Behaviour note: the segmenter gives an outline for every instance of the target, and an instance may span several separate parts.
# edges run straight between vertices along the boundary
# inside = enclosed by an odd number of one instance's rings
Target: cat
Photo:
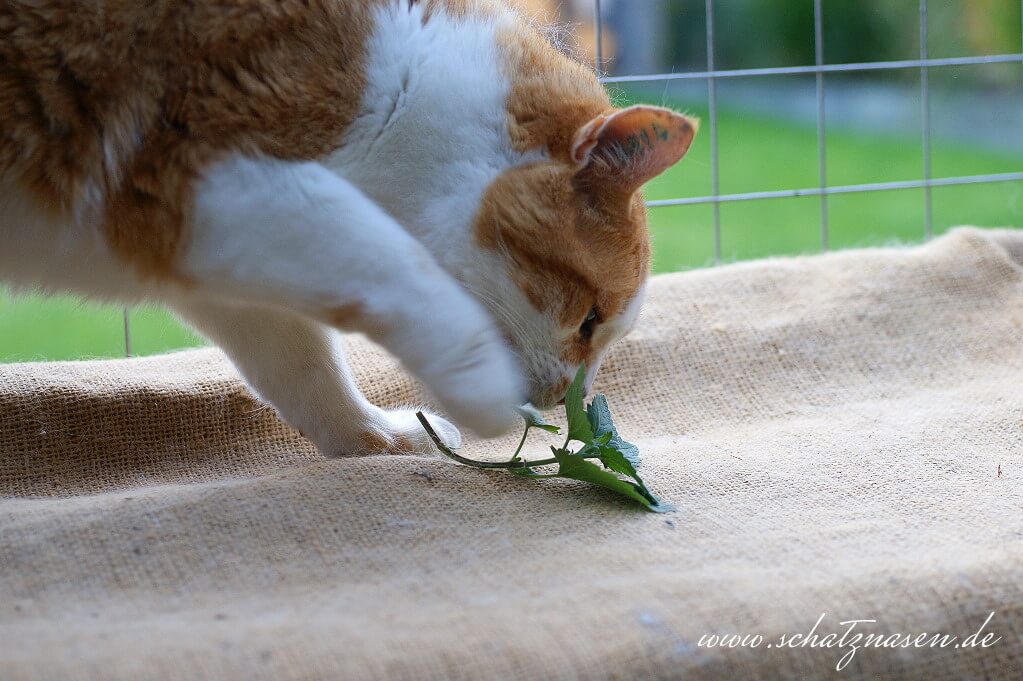
[[[382,452],[429,452],[433,446],[410,410],[385,411],[366,400],[352,380],[337,331],[361,332],[391,352],[424,384],[453,422],[487,438],[505,432],[518,420],[514,406],[527,399],[543,410],[558,404],[582,362],[588,390],[609,346],[634,326],[649,274],[650,248],[641,185],[682,158],[696,134],[696,120],[657,106],[614,107],[594,72],[551,45],[525,18],[499,0],[247,0],[138,2],[134,0],[0,0],[0,279],[14,287],[133,303],[150,300],[167,306],[225,352],[254,391],[328,456]],[[445,442],[457,447],[461,436],[454,423],[428,415]]]

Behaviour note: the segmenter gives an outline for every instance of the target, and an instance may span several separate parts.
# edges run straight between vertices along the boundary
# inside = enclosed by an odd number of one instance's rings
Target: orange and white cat
[[[363,332],[389,350],[425,384],[453,420],[485,436],[497,435],[517,421],[513,406],[527,398],[542,408],[557,404],[582,361],[592,379],[609,345],[629,330],[638,313],[649,268],[649,244],[640,185],[683,157],[695,133],[695,121],[665,109],[641,106],[615,110],[592,71],[562,54],[500,0],[164,0],[150,4],[130,0],[0,0],[0,279],[13,286],[130,302],[149,300],[167,305],[225,351],[254,390],[328,455],[377,451],[429,451],[431,446],[410,411],[383,411],[362,397],[347,369],[336,330]],[[443,438],[457,445],[456,427],[434,416]]]

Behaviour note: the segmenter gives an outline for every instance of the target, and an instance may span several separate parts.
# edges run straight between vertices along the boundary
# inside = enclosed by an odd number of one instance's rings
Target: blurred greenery
[[[816,129],[781,120],[722,111],[718,122],[721,193],[734,193],[815,187],[817,183]],[[769,256],[811,253],[821,250],[820,198],[804,197],[723,203],[720,208],[722,256],[724,262]],[[916,243],[924,240],[924,189],[910,189],[828,196],[828,245],[830,249]],[[828,183],[833,185],[918,179],[923,173],[919,138],[871,133],[831,131],[826,135]],[[713,207],[705,204],[650,209],[655,272],[668,272],[714,264]],[[932,188],[933,231],[936,235],[962,224],[1023,227],[1023,182]],[[648,200],[710,195],[710,141],[705,129],[684,161],[646,185]],[[1018,151],[999,153],[966,144],[933,143],[932,156],[947,175],[1020,172],[1021,162]],[[706,112],[690,108],[694,114],[706,117]]]
[[[116,356],[124,354],[121,311],[114,307],[89,304],[66,298],[47,300],[34,296],[15,299],[0,290],[0,362]],[[728,193],[817,186],[816,129],[784,120],[723,110],[719,114],[721,192]],[[753,201],[721,204],[721,239],[724,262],[768,256],[817,252],[820,248],[819,203],[818,197]],[[830,248],[839,248],[920,242],[924,237],[922,189],[833,196],[828,199]],[[922,176],[919,138],[871,133],[830,131],[827,140],[829,182],[837,184],[913,179]],[[713,208],[707,204],[650,209],[655,272],[670,272],[714,264]],[[1023,182],[933,188],[934,233],[940,233],[957,224],[1023,227]],[[648,199],[700,196],[711,193],[709,135],[699,134],[687,159],[647,185]],[[943,174],[976,174],[1020,171],[1019,153],[983,150],[967,144],[935,143],[932,153]],[[199,344],[199,340],[162,310],[142,309],[131,312],[133,350],[140,355]],[[696,108],[690,112],[705,118],[707,113]]]
[[[760,0],[717,0],[714,4],[716,68],[727,69],[814,64],[815,57],[813,0],[786,0],[777,3]],[[911,0],[822,0],[822,37],[825,63],[848,63],[919,58],[919,4]],[[928,3],[928,56],[944,57],[1015,53],[1020,51],[1021,3],[1017,0],[941,0]],[[706,68],[705,0],[663,0],[661,7],[666,28],[659,51],[664,62],[684,70]],[[987,85],[1019,88],[1019,72],[993,70],[981,76]],[[894,75],[909,80],[916,77],[911,69]],[[950,76],[938,70],[933,76],[937,81]]]
[[[85,302],[69,297],[49,298],[33,295],[15,297],[0,289],[0,361],[33,361],[125,356],[122,309],[112,306]],[[132,347],[134,354],[147,355],[200,344],[200,340],[190,331],[183,327],[169,314],[160,309],[145,307],[130,311]]]

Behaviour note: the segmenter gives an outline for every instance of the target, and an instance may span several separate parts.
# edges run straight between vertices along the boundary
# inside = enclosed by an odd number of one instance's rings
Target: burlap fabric
[[[614,350],[599,378],[624,435],[642,448],[642,475],[677,511],[669,515],[648,514],[582,483],[528,480],[466,468],[437,457],[387,456],[327,461],[249,396],[219,352],[209,349],[138,360],[0,366],[0,679],[439,679],[538,678],[817,679],[1021,679],[1023,671],[1023,232],[962,229],[917,249],[864,251],[750,263],[655,278],[647,311],[636,331]],[[840,620],[877,619],[864,633],[971,635],[993,611],[987,630],[1001,639],[989,648],[860,649],[841,673],[834,668],[849,647],[766,648],[781,635],[807,633],[824,613],[817,635],[846,631]],[[353,363],[369,395],[385,405],[416,399],[415,389],[382,353],[355,342]],[[760,648],[701,648],[700,637],[717,633],[762,634]],[[498,442],[470,443],[466,453],[497,456],[511,451],[512,437]],[[546,442],[537,438],[530,453],[542,456]]]

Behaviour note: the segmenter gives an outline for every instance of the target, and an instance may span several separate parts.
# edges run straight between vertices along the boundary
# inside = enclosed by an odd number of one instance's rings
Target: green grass
[[[48,299],[37,296],[20,296],[15,298],[0,290],[0,361],[30,361],[125,356],[122,309],[111,306],[86,303],[67,297]],[[138,308],[130,311],[132,348],[134,354],[148,355],[200,344],[200,340],[165,311],[153,308]]]
[[[15,300],[0,290],[0,361],[16,361],[123,356],[122,314],[117,308],[82,303],[71,299],[46,300],[32,296]],[[725,111],[719,114],[720,188],[725,193],[813,187],[818,183],[815,128]],[[775,255],[810,253],[820,251],[819,198],[811,197],[722,204],[720,211],[722,258],[725,262]],[[917,242],[923,239],[923,189],[829,196],[829,242],[832,249]],[[830,132],[827,141],[829,185],[919,179],[922,166],[919,139],[859,133]],[[713,210],[709,204],[650,209],[650,222],[654,244],[654,270],[661,273],[712,265],[714,261]],[[933,189],[933,220],[936,234],[958,224],[1023,227],[1023,182]],[[706,126],[686,159],[647,186],[648,199],[703,196],[711,192],[709,140]],[[1000,153],[951,144],[934,144],[932,152],[933,175],[940,176],[1021,171],[1023,166],[1017,153]],[[142,309],[131,312],[133,352],[151,354],[200,343],[162,310]],[[694,114],[706,119],[706,112],[693,110]]]
[[[720,189],[723,194],[814,187],[818,185],[816,132],[814,128],[726,112],[718,115]],[[821,249],[820,198],[804,197],[724,203],[720,207],[722,260],[726,262],[776,255],[815,253]],[[828,196],[828,242],[831,249],[920,242],[924,236],[924,189],[912,189]],[[916,179],[922,176],[921,148],[918,138],[888,137],[859,133],[829,132],[827,139],[827,173],[829,185],[869,183]],[[650,209],[650,222],[654,243],[654,270],[660,273],[710,265],[714,258],[713,209],[709,204]],[[936,235],[962,224],[1023,227],[1023,182],[932,188],[933,226]],[[700,196],[711,194],[709,133],[705,125],[685,160],[647,185],[647,199]],[[932,174],[942,176],[1013,172],[1023,170],[1019,154],[977,150],[962,145],[934,144],[932,148]]]

